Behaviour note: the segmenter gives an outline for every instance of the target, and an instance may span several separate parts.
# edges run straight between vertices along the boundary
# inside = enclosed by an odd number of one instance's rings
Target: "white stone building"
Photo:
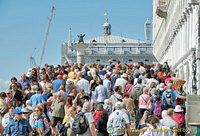
[[[200,94],[199,88],[200,86],[200,65],[199,61],[200,57],[200,46],[199,42],[200,30],[199,21],[200,15],[199,0],[153,0],[153,43],[152,41],[154,55],[158,61],[162,63],[167,61],[168,63],[179,78],[181,78],[187,81],[185,85],[187,91],[191,94]]]
[[[117,36],[111,35],[111,24],[108,23],[108,20],[105,21],[107,22],[103,24],[103,35],[84,40],[84,43],[89,45],[89,46],[85,51],[86,53],[85,58],[85,62],[88,63],[96,63],[107,64],[108,60],[113,60],[113,64],[116,60],[121,60],[119,61],[123,64],[127,64],[136,62],[140,61],[141,62],[149,63],[153,62],[154,57],[152,53],[152,48],[150,40],[151,26],[151,24],[149,20],[146,21],[145,26],[145,41],[134,40],[132,39]],[[71,64],[77,61],[77,58],[76,49],[72,46],[78,42],[72,44],[71,39],[71,29],[69,32],[69,39],[68,43],[66,43],[62,44],[61,59],[61,64],[63,64],[65,60],[68,60]]]

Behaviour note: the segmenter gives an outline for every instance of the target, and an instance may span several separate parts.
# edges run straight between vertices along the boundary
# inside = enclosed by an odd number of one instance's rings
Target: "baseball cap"
[[[21,109],[17,108],[15,108],[14,111],[14,116],[15,114],[19,114],[23,113]]]
[[[115,108],[121,108],[123,106],[122,102],[118,101],[117,103],[116,101]]]

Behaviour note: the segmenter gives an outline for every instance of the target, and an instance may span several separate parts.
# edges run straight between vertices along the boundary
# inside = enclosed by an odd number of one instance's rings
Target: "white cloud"
[[[10,83],[10,82],[11,81],[7,80],[0,79],[0,91],[6,91],[7,88],[8,90]]]

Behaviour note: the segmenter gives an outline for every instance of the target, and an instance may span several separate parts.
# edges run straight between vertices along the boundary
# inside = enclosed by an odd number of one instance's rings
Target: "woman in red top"
[[[102,110],[103,110],[103,106],[104,105],[101,104],[97,105],[96,111],[94,113],[93,117],[95,121],[95,125],[96,124],[99,118],[99,116]]]
[[[183,123],[185,124],[186,123],[185,118],[185,116],[183,112],[185,111],[181,108],[181,106],[180,105],[176,105],[176,106],[174,110],[175,114],[174,112],[173,120],[177,122],[178,128],[180,124]]]

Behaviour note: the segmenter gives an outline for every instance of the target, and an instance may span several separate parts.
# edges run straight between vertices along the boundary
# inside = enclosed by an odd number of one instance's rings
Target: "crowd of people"
[[[45,64],[44,68],[36,67],[29,69],[27,74],[22,73],[19,81],[16,77],[12,77],[10,85],[6,91],[0,93],[0,127],[1,135],[12,136],[48,136],[52,135],[69,136],[106,136],[110,135],[117,136],[121,136],[125,135],[130,136],[132,132],[137,131],[142,136],[160,136],[185,135],[184,131],[177,130],[184,130],[186,124],[185,117],[186,107],[185,109],[186,94],[184,88],[185,81],[175,77],[166,61],[164,64],[155,63],[148,65],[142,62],[126,65],[122,65],[119,60],[113,63],[110,59],[106,65],[98,64],[86,64],[84,65],[75,63],[70,66],[66,60],[64,65],[51,65]],[[156,129],[160,131],[152,131]]]

